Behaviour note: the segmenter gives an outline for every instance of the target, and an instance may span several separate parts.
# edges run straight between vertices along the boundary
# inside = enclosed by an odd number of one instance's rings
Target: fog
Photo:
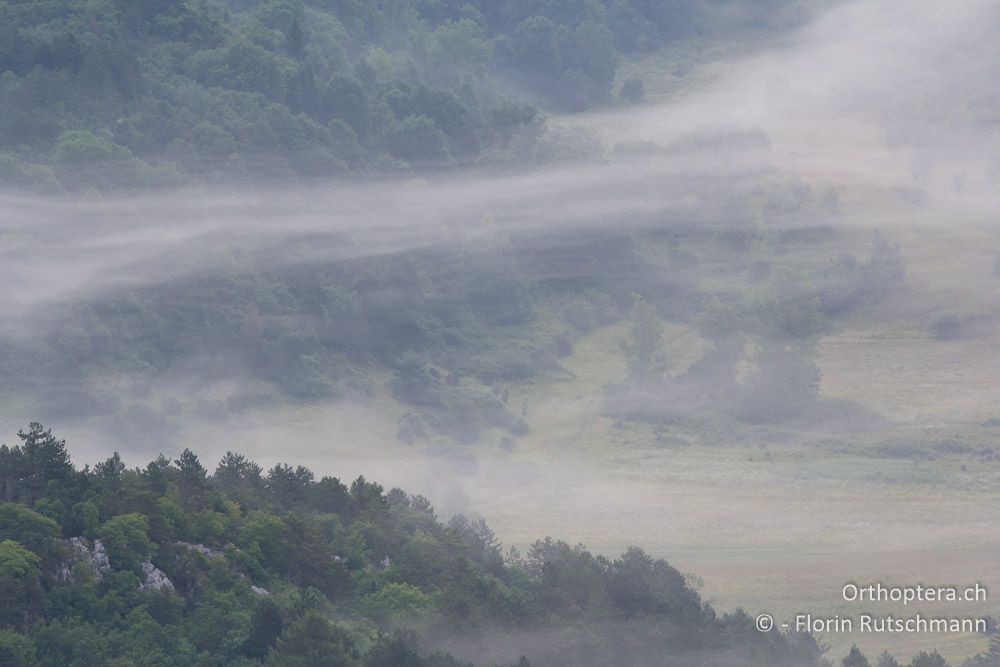
[[[619,112],[557,117],[549,122],[601,143],[574,148],[583,153],[570,161],[530,168],[516,174],[426,175],[384,183],[331,184],[274,190],[186,191],[123,199],[44,200],[8,195],[1,200],[5,237],[2,281],[4,302],[23,308],[225,269],[237,248],[274,262],[304,262],[396,253],[407,248],[451,243],[475,234],[488,215],[506,230],[566,230],[629,220],[637,214],[689,212],[710,209],[719,195],[774,179],[799,179],[808,186],[910,192],[920,195],[920,208],[899,210],[900,201],[888,195],[874,211],[865,201],[847,209],[840,222],[871,225],[900,223],[901,214],[919,221],[940,220],[943,213],[994,214],[998,137],[995,27],[999,10],[992,1],[971,1],[956,3],[862,2],[837,6],[775,47],[726,66],[726,74],[692,94]],[[556,141],[579,142],[577,136],[556,134]],[[669,224],[667,214],[649,224]],[[50,270],[29,270],[44,261]]]
[[[770,233],[821,228],[865,240],[874,229],[903,246],[909,292],[882,307],[888,322],[904,322],[909,304],[923,302],[922,323],[963,302],[980,306],[975,353],[945,353],[933,367],[910,378],[932,396],[953,396],[948,358],[965,370],[989,363],[997,311],[990,263],[1000,254],[995,225],[1000,208],[1000,73],[1000,5],[990,0],[951,2],[874,0],[835,4],[806,26],[707,72],[695,91],[659,96],[631,108],[548,118],[545,140],[561,158],[537,159],[521,169],[411,172],[391,178],[267,188],[201,186],[132,196],[40,197],[12,192],[0,196],[0,328],[6,340],[26,343],[71,327],[66,318],[83,306],[216,277],[382,258],[389,261],[415,251],[476,252],[513,239],[528,239],[538,251],[564,248],[601,235],[680,234],[749,228]],[[725,431],[727,422],[711,425],[700,402],[677,407],[689,420],[674,435],[695,448],[656,449],[654,428],[602,413],[605,386],[623,381],[628,371],[616,345],[628,326],[619,321],[584,341],[564,361],[572,389],[553,376],[511,387],[512,406],[524,398],[530,431],[511,448],[449,444],[439,437],[411,446],[397,439],[398,420],[410,409],[378,388],[311,401],[279,401],[217,418],[189,410],[169,419],[170,432],[139,441],[121,433],[114,417],[46,413],[46,423],[69,440],[75,463],[94,463],[118,448],[130,466],[143,465],[161,450],[172,456],[189,445],[209,468],[227,450],[239,450],[265,466],[284,460],[348,480],[358,475],[429,496],[441,516],[459,512],[485,517],[508,546],[551,535],[610,553],[635,543],[706,579],[706,594],[724,609],[827,605],[842,577],[906,576],[992,582],[995,558],[996,521],[980,515],[975,489],[992,488],[991,473],[956,468],[910,473],[919,463],[887,457],[872,460],[865,474],[809,449],[832,437],[847,460],[854,463],[871,433],[930,432],[990,417],[992,384],[969,406],[953,409],[937,399],[912,413],[855,385],[864,360],[822,364],[821,399],[856,403],[858,409],[808,423]],[[152,403],[172,394],[198,401],[240,390],[249,370],[213,376],[198,350],[168,370],[110,369],[93,377],[66,377],[65,385],[99,383],[107,394],[130,398],[141,385]],[[954,264],[983,271],[940,282],[920,268],[941,260],[910,234],[936,239],[965,230],[977,237],[952,249]],[[670,341],[678,378],[707,344],[690,319]],[[762,215],[753,202],[795,187],[810,192],[808,202]],[[589,278],[603,270],[600,263],[538,266],[546,280]],[[5,440],[31,417],[31,405],[11,401],[0,418]],[[789,602],[788,579],[820,591]],[[957,542],[971,555],[957,564],[945,556]],[[626,399],[637,405],[652,389],[638,384]],[[794,547],[803,551],[769,559],[758,554]],[[891,328],[878,323],[856,335],[859,340]],[[735,452],[742,438],[772,441]],[[950,519],[930,508],[948,498]],[[833,243],[824,256],[834,257],[848,245]],[[976,638],[955,651],[967,655]]]

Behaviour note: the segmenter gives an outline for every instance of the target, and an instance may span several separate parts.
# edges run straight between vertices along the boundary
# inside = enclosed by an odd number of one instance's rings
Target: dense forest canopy
[[[774,0],[765,3],[621,0],[569,0],[548,2],[436,0],[377,1],[333,0],[213,0],[44,2],[3,0],[0,11],[0,183],[50,191],[112,190],[209,180],[232,182],[265,179],[272,183],[463,164],[504,165],[545,158],[546,150],[535,150],[546,109],[576,111],[642,97],[642,81],[615,82],[618,59],[703,33],[750,25],[784,25],[802,18],[796,3]]]
[[[172,461],[161,456],[143,468],[128,468],[117,453],[92,468],[75,469],[64,444],[39,424],[31,424],[14,447],[0,446],[0,588],[5,602],[0,612],[0,665],[281,665],[453,667],[490,664],[547,665],[751,665],[821,666],[821,650],[809,635],[761,634],[744,612],[719,615],[699,597],[677,570],[635,548],[612,560],[546,537],[524,553],[504,552],[486,523],[457,516],[443,524],[426,498],[383,487],[360,476],[348,486],[333,476],[316,480],[309,469],[279,463],[268,471],[232,451],[210,472],[189,449]]]

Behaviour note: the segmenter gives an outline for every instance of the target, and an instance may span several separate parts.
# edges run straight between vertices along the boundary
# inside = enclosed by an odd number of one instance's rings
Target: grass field
[[[848,582],[951,584],[981,582],[991,589],[1000,584],[1000,518],[985,509],[984,495],[995,491],[1000,480],[1000,465],[946,458],[925,462],[874,458],[861,452],[826,451],[778,429],[716,430],[696,428],[674,432],[670,448],[658,445],[651,427],[617,424],[593,411],[600,386],[624,372],[614,346],[622,331],[609,328],[581,343],[567,365],[576,375],[576,381],[530,388],[532,434],[521,443],[546,470],[544,489],[490,485],[487,477],[471,494],[473,507],[486,516],[506,542],[522,545],[551,532],[611,555],[634,543],[705,579],[703,594],[721,608],[772,612],[780,622],[791,622],[795,612],[856,617],[860,612],[902,612],[887,605],[860,607],[841,601],[840,588]],[[937,424],[947,410],[940,397],[953,394],[948,422],[963,431],[978,428],[965,418],[990,411],[987,392],[974,399],[950,386],[952,375],[941,376],[933,363],[915,368],[887,354],[876,355],[884,364],[852,363],[848,354],[864,354],[871,338],[864,335],[843,335],[824,343],[824,394],[864,401],[873,383],[892,391],[896,383],[921,382],[939,394],[928,412],[913,404],[914,419],[868,438],[899,436],[917,428],[926,436],[925,419]],[[984,649],[985,638],[965,635],[874,636],[825,635],[835,657],[856,643],[872,655],[886,648],[901,657],[934,647],[955,660]],[[946,615],[997,615],[995,602],[977,605],[923,607],[918,611]],[[692,345],[691,336],[673,330],[667,339],[682,352]],[[940,342],[919,338],[929,354]],[[909,374],[896,375],[894,369],[901,363]],[[891,399],[906,405],[906,397]]]

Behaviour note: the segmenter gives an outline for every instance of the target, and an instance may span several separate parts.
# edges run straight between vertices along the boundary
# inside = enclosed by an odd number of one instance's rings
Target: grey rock
[[[174,590],[173,584],[165,574],[151,563],[147,561],[142,563],[142,569],[144,577],[144,581],[140,584],[139,590],[146,591]]]
[[[96,580],[100,582],[103,578],[104,573],[110,570],[110,562],[105,548],[100,540],[95,540],[92,549],[87,539],[81,537],[74,537],[61,542],[68,547],[69,555],[56,566],[55,577],[57,582],[73,583],[73,569],[79,562],[87,565]]]
[[[109,558],[105,547],[99,539],[95,539],[92,560],[94,566],[98,572],[102,573],[108,571],[111,567]]]

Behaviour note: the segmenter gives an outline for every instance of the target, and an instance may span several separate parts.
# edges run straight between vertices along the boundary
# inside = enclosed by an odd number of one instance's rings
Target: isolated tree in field
[[[630,378],[634,380],[644,380],[654,377],[663,372],[665,363],[661,348],[663,335],[663,325],[654,308],[639,295],[634,295],[632,314],[627,338],[621,345],[627,357]]]

